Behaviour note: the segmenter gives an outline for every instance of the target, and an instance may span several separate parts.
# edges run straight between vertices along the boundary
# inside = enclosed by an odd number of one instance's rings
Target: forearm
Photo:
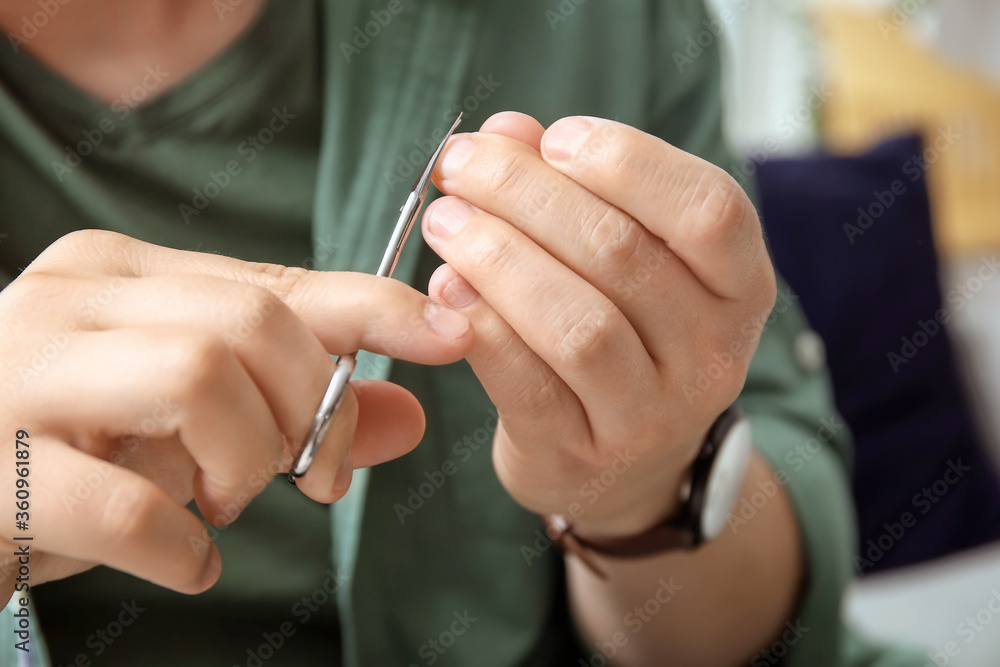
[[[749,662],[752,656],[778,637],[794,613],[804,569],[802,552],[794,510],[781,485],[775,485],[777,492],[750,520],[734,529],[727,527],[717,539],[692,552],[676,551],[640,560],[591,556],[608,577],[603,581],[576,557],[567,556],[570,605],[580,633],[592,653],[602,653],[617,667],[663,665],[665,656],[677,665],[726,667]],[[761,493],[758,483],[773,483],[773,471],[760,454],[754,453],[743,488],[742,498]]]

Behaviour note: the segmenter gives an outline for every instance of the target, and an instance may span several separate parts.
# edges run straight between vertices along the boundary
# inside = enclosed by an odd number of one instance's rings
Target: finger
[[[578,446],[588,441],[591,435],[579,428],[587,423],[582,405],[567,385],[524,341],[518,334],[475,290],[453,267],[445,263],[432,275],[428,288],[430,294],[467,313],[476,330],[476,341],[467,359],[488,394],[513,442],[538,442],[541,435],[545,442],[555,445],[564,440]],[[554,442],[551,437],[553,433],[560,434]]]
[[[33,416],[51,432],[61,432],[69,423],[74,430],[64,436],[88,453],[104,458],[111,456],[108,444],[121,437],[162,438],[177,436],[198,467],[194,480],[194,496],[204,516],[217,525],[231,522],[264,485],[259,482],[290,466],[290,453],[284,448],[280,431],[262,394],[242,365],[218,337],[188,329],[145,328],[82,333],[54,361],[53,371],[41,376],[26,404],[45,407],[44,413]],[[78,434],[94,434],[85,439]]]
[[[688,316],[696,316],[709,296],[687,266],[669,251],[665,243],[628,214],[615,207],[547,164],[535,150],[507,137],[474,134],[460,136],[452,142],[466,141],[466,146],[450,144],[439,169],[439,186],[445,193],[459,196],[517,227],[552,256],[569,267],[613,301],[633,325],[652,356],[659,361],[668,357],[672,330]],[[454,164],[451,150],[459,150],[460,166]],[[465,158],[460,153],[471,150]]]
[[[739,298],[759,289],[771,269],[764,247],[760,223],[744,192],[724,170],[672,146],[658,138],[617,122],[589,117],[572,117],[557,121],[546,131],[542,141],[542,155],[547,162],[599,197],[633,216],[660,238],[681,258],[707,288],[721,297]]]
[[[179,592],[191,594],[202,592],[215,583],[221,571],[221,559],[204,526],[194,515],[175,502],[155,484],[138,474],[95,458],[59,441],[41,437],[32,439],[32,517],[33,549],[87,561],[99,562]],[[88,494],[69,494],[68,489],[87,488]]]
[[[491,116],[482,126],[480,132],[484,134],[498,134],[522,142],[536,151],[540,151],[540,145],[545,129],[539,122],[529,115],[512,111],[504,111]]]
[[[334,371],[335,362],[317,338],[294,312],[270,292],[262,288],[220,278],[184,275],[166,275],[147,278],[125,280],[107,307],[98,310],[93,325],[101,329],[144,327],[178,327],[213,335],[226,344],[247,371],[262,394],[277,422],[280,431],[294,443],[301,443],[307,434],[318,404]]]
[[[295,480],[296,486],[309,497],[319,502],[330,503],[340,499],[349,487],[353,470],[350,454],[358,419],[358,401],[353,389],[349,383],[329,427],[311,465],[304,475]]]
[[[419,443],[425,428],[424,415],[419,403],[410,392],[391,382],[359,380],[350,383],[325,440],[308,472],[296,482],[300,489],[313,499],[325,503],[336,502],[348,491],[354,469],[369,467],[391,460],[410,452]]]
[[[404,455],[413,450],[421,440],[425,427],[425,417],[419,402],[408,390],[389,382],[358,380],[350,383],[358,400],[358,413],[357,428],[351,450],[351,456],[355,468],[365,468],[389,461]]]
[[[444,197],[432,203],[424,217],[424,235],[429,245],[475,288],[536,354],[558,374],[581,400],[593,421],[607,426],[620,421],[620,413],[638,401],[639,392],[658,391],[660,382],[657,370],[632,326],[610,300],[511,225],[454,197]]]
[[[312,271],[279,265],[247,262],[219,255],[170,249],[142,242],[120,234],[98,230],[85,230],[66,235],[43,252],[25,271],[31,273],[47,273],[79,277],[97,277],[107,274],[123,277],[155,276],[185,274],[218,277],[262,288],[273,294],[295,312],[328,350],[342,352],[364,349],[418,363],[435,364],[451,363],[460,359],[471,344],[468,322],[464,317],[430,302],[427,297],[399,281],[356,273]]]

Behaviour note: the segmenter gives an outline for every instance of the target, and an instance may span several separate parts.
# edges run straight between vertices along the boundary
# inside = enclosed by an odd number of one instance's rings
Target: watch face
[[[712,540],[721,533],[742,489],[752,449],[752,439],[750,421],[742,416],[733,425],[725,436],[713,463],[706,485],[705,503],[701,518],[702,540]]]

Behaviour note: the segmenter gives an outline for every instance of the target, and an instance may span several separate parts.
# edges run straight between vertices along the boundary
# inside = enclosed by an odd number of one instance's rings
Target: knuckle
[[[233,323],[229,340],[234,344],[242,342],[270,329],[277,326],[277,319],[288,311],[287,306],[272,292],[260,286],[252,285],[246,288],[241,296],[241,301]]]
[[[234,361],[230,350],[222,339],[208,334],[192,334],[182,339],[172,352],[173,394],[181,404],[194,404],[212,394],[214,389],[228,377]]]
[[[672,173],[667,169],[668,165],[659,151],[652,150],[644,143],[649,137],[635,137],[616,129],[603,133],[603,138],[589,142],[601,147],[601,159],[590,163],[604,165],[606,177],[612,185],[625,190],[657,193],[670,191],[665,187],[672,178]]]
[[[145,486],[132,482],[123,482],[115,485],[110,491],[105,501],[100,520],[101,530],[113,547],[125,546],[140,540],[149,532],[151,528],[158,525],[158,514],[163,501],[155,492]]]
[[[271,291],[260,286],[252,285],[248,287],[244,296],[244,308],[248,311],[266,311],[273,310],[279,301],[278,297]]]
[[[609,301],[599,303],[591,308],[586,309],[583,313],[572,317],[566,322],[564,333],[560,335],[558,346],[559,354],[563,361],[573,367],[588,365],[598,360],[611,350],[615,336],[614,332],[617,328],[617,321],[621,316]]]
[[[691,186],[690,205],[686,208],[682,228],[689,242],[694,244],[714,246],[731,243],[735,240],[742,244],[748,240],[744,220],[746,212],[747,200],[745,193],[731,177],[719,168],[714,167]]]
[[[288,266],[270,263],[252,263],[248,269],[261,279],[264,289],[270,292],[282,301],[288,301],[297,293],[302,283],[311,272],[305,268]]]
[[[485,274],[492,275],[498,275],[505,272],[515,255],[515,242],[513,236],[508,232],[501,232],[493,236],[488,236],[478,239],[469,249],[471,262]]]
[[[524,158],[521,153],[516,151],[506,153],[497,159],[495,166],[490,172],[486,182],[490,192],[497,193],[505,192],[507,197],[519,198],[526,193],[529,183],[529,171],[524,163]]]
[[[550,410],[558,407],[562,400],[561,382],[557,374],[548,367],[535,375],[533,382],[520,385],[512,391],[510,400],[506,407],[505,413],[509,416],[529,416],[535,414],[548,414]]]
[[[644,236],[638,224],[632,217],[608,205],[596,215],[596,219],[589,225],[591,230],[589,241],[591,260],[596,270],[602,272],[619,270],[633,259],[639,251]]]
[[[100,257],[133,253],[139,242],[123,234],[106,230],[94,229],[74,230],[62,236],[51,244],[27,267],[26,272],[42,270],[55,270],[64,264],[98,264]]]

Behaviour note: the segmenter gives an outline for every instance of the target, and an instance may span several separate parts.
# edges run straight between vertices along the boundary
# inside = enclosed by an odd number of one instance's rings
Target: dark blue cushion
[[[864,156],[847,158],[823,155],[799,159],[774,159],[759,166],[757,173],[760,206],[775,265],[798,296],[812,326],[825,341],[838,408],[853,431],[856,445],[853,480],[860,534],[858,569],[864,573],[926,560],[1000,537],[1000,485],[976,432],[945,327],[930,217],[921,142],[916,135],[888,141]]]

